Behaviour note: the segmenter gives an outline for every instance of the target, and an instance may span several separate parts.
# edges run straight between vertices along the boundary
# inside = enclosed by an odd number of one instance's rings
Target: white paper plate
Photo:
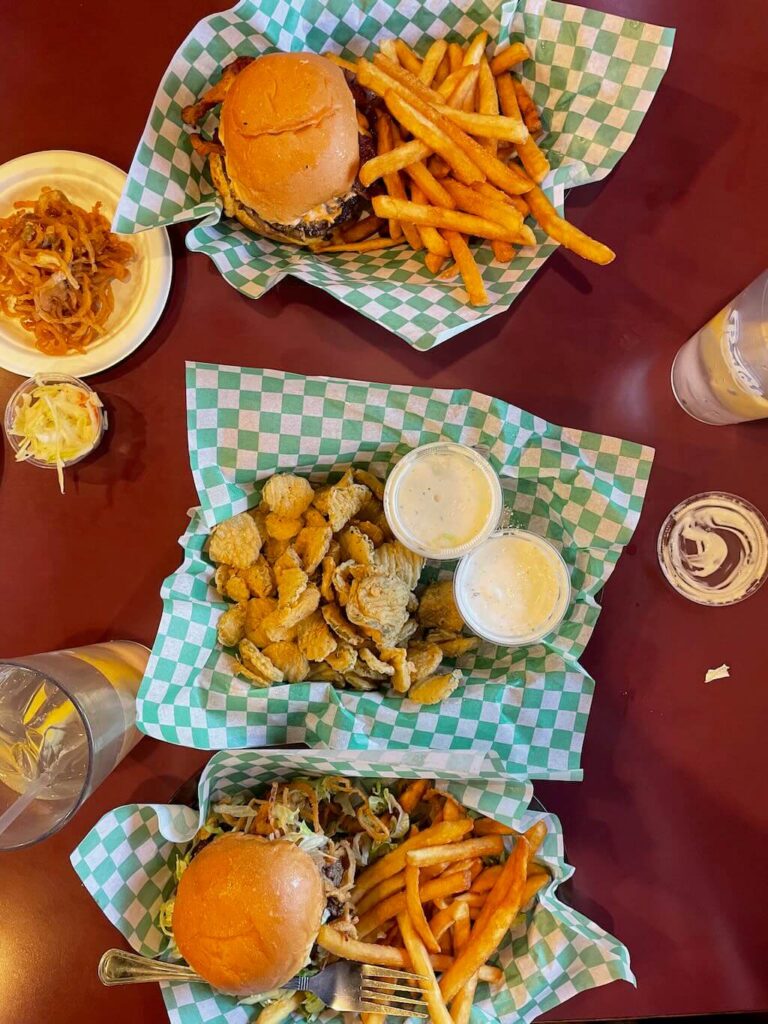
[[[64,372],[81,378],[100,372],[114,365],[136,349],[147,337],[159,319],[168,297],[172,274],[172,258],[166,228],[156,228],[127,236],[137,255],[130,265],[130,279],[125,282],[114,282],[115,309],[108,322],[108,331],[84,352],[65,356],[49,356],[36,349],[31,335],[17,322],[0,314],[0,367],[27,377],[42,371]],[[36,199],[44,185],[59,188],[75,203],[89,209],[100,200],[104,214],[111,221],[127,176],[124,171],[97,157],[70,151],[47,151],[24,155],[0,166],[0,216],[8,216],[16,200]]]

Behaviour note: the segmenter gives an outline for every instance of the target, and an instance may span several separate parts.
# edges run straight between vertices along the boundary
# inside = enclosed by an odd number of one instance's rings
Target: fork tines
[[[362,1010],[395,1016],[424,1018],[428,1017],[423,991],[419,984],[420,976],[406,972],[368,965],[364,965],[362,971],[362,981],[360,995]]]

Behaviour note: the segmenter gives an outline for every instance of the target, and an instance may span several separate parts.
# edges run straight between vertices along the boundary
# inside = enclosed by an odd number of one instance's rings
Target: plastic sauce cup
[[[442,441],[424,445],[412,450],[397,463],[387,478],[384,495],[384,508],[388,523],[395,537],[409,549],[427,558],[437,560],[455,560],[467,554],[488,538],[498,526],[503,507],[502,489],[499,479],[487,460],[476,449],[454,442]]]
[[[468,628],[477,635],[497,645],[508,647],[519,647],[539,641],[556,630],[563,620],[571,600],[571,588],[568,570],[559,551],[547,540],[531,532],[512,528],[496,532],[472,552],[461,559],[454,577],[454,595],[458,609]]]

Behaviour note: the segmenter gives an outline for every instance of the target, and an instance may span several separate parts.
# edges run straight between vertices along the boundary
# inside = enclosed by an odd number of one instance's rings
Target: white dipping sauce
[[[713,492],[691,498],[673,510],[663,528],[659,540],[659,551],[662,567],[669,581],[678,592],[697,603],[713,605],[725,605],[737,602],[754,592],[765,579],[768,572],[768,535],[763,517],[750,503],[729,494]]]
[[[462,561],[456,579],[456,597],[459,609],[469,628],[490,640],[499,643],[511,642],[520,643],[538,639],[555,629],[564,615],[570,596],[570,585],[567,570],[555,549],[540,537],[523,531],[511,530],[491,537]]]
[[[408,547],[428,557],[457,557],[479,540],[488,535],[497,524],[501,509],[501,487],[491,468],[476,452],[462,445],[446,442],[425,446],[410,453],[395,467],[387,483],[385,507],[391,528],[400,541]]]

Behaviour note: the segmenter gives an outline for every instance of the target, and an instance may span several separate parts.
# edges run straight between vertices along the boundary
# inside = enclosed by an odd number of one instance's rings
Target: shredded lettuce
[[[319,997],[312,993],[307,993],[303,1001],[303,1009],[309,1021],[314,1021],[325,1008],[325,1003]]]

